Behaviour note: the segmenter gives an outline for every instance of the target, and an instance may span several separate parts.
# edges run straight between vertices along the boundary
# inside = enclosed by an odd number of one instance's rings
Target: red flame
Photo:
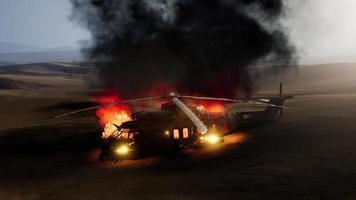
[[[223,103],[215,101],[214,102],[210,102],[200,101],[197,105],[199,106],[195,107],[202,112],[213,113],[224,113],[225,111],[225,105]]]
[[[102,135],[103,138],[107,138],[111,136],[116,130],[116,129],[115,125],[120,126],[123,122],[128,121],[130,120],[130,116],[131,112],[129,106],[126,104],[116,104],[118,105],[105,106],[101,107],[96,110],[96,115],[98,118],[99,123],[104,129]],[[103,105],[113,103],[119,101],[120,99],[118,95],[115,91],[110,90],[101,94],[97,94],[95,95],[97,103],[101,105]]]

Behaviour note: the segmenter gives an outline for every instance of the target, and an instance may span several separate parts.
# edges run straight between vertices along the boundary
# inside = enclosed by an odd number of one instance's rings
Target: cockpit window
[[[120,137],[122,137],[126,139],[129,139],[131,136],[132,135],[134,134],[130,134],[130,129],[124,128],[126,129],[121,129],[121,133]]]

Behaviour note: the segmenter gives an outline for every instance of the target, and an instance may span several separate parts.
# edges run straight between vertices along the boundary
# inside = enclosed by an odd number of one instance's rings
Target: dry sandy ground
[[[1,127],[0,136],[0,199],[356,199],[356,83],[356,64],[331,65],[300,67],[297,77],[292,73],[283,75],[286,80],[286,92],[296,94],[295,98],[287,102],[284,117],[274,123],[258,127],[234,134],[228,138],[226,143],[216,149],[189,151],[173,157],[157,157],[125,162],[117,165],[101,164],[95,161],[96,147],[100,141],[100,129],[95,123],[91,113],[59,121],[51,121],[43,125],[23,128],[10,128],[16,125],[23,126],[55,114],[64,112],[84,105],[88,100],[85,90],[85,82],[66,76],[57,76],[72,84],[69,90],[65,85],[55,85],[48,88],[5,90],[1,91],[0,110]],[[275,92],[275,87],[281,77],[265,80],[261,89],[263,93]]]

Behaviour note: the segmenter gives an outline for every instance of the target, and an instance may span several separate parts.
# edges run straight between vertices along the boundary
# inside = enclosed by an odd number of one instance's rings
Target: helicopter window
[[[121,129],[121,135],[120,136],[126,139],[128,139],[130,136],[130,129],[124,128],[125,129]]]
[[[189,137],[188,128],[183,128],[183,138],[188,138]]]
[[[179,139],[179,130],[178,129],[174,129],[173,131],[173,135],[174,139]]]

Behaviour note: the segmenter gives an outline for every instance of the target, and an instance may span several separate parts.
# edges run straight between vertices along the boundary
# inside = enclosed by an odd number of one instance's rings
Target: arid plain
[[[232,139],[237,141],[221,145],[216,151],[188,152],[172,157],[158,157],[142,159],[115,164],[102,164],[96,161],[95,157],[100,140],[101,128],[97,125],[94,113],[90,112],[59,120],[47,120],[49,117],[94,104],[89,89],[90,81],[87,74],[96,73],[92,67],[72,65],[65,63],[42,63],[35,64],[0,67],[0,199],[356,199],[356,64],[331,64],[294,67],[289,72],[278,75],[265,74],[265,78],[258,80],[259,89],[258,94],[276,94],[279,81],[284,81],[285,93],[294,95],[293,99],[286,102],[286,107],[283,117],[273,123],[253,128],[234,134]]]

